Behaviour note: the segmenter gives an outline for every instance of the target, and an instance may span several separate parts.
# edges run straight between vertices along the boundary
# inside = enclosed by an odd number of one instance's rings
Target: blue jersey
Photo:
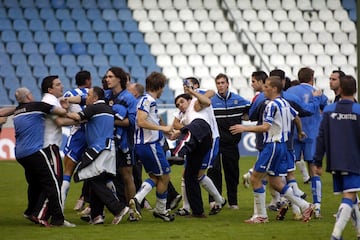
[[[297,113],[284,98],[278,97],[268,103],[265,108],[263,118],[263,122],[271,125],[270,129],[263,134],[264,143],[278,142],[282,142],[284,143],[288,141],[288,138],[291,131],[291,126],[292,120],[296,117]]]
[[[217,93],[216,95],[211,98],[212,105],[216,119],[219,130],[220,136],[220,144],[237,144],[241,138],[241,134],[232,135],[229,129],[231,125],[241,124],[242,120],[242,116],[247,113],[250,106],[250,102],[239,95],[231,92],[227,92],[226,96],[223,97]]]
[[[92,104],[87,106],[85,110],[79,113],[82,120],[89,120],[86,124],[86,130],[85,134],[86,138],[87,146],[99,152],[104,149],[108,147],[108,140],[113,138],[113,130],[114,120],[114,116],[111,107],[106,104],[105,105],[105,101],[100,100]]]
[[[320,125],[319,132],[316,142],[316,151],[314,156],[315,164],[318,166],[322,166],[322,160],[325,153],[327,161],[326,170],[329,172],[335,171],[342,172],[346,172],[360,174],[360,104],[347,100],[341,100],[338,102],[326,106],[323,112],[323,118]]]
[[[26,157],[42,149],[43,148],[44,140],[45,115],[51,112],[54,106],[43,102],[32,102],[30,103],[25,103],[21,104],[17,107],[15,111],[14,116],[15,141],[15,156],[17,159]]]
[[[127,137],[126,142],[127,140],[127,143],[123,142],[121,143],[122,145],[127,144],[127,147],[132,148],[134,129],[135,128],[136,108],[137,101],[135,97],[129,92],[126,89],[121,91],[121,92],[117,94],[113,94],[113,92],[109,90],[105,92],[105,97],[111,107],[113,107],[116,116],[118,117],[120,116],[124,118],[128,118],[130,126],[126,127],[116,126],[116,132],[121,134],[122,135]],[[122,111],[124,106],[126,109],[126,115],[122,116],[124,112]],[[122,105],[117,107],[116,105]],[[123,141],[125,141],[125,138],[123,138]],[[118,128],[122,128],[123,129],[118,129]],[[119,110],[118,112],[116,111]]]
[[[323,94],[320,102],[319,107],[313,114],[313,115],[306,117],[301,117],[302,126],[302,130],[304,131],[307,136],[307,138],[303,141],[314,141],[317,135],[321,119],[321,115],[320,110],[322,110],[327,104],[327,97]],[[297,95],[304,103],[310,103],[314,101],[313,91],[315,90],[314,87],[309,84],[303,83],[299,84],[301,85],[294,86],[288,89],[287,92],[290,93]],[[294,136],[294,137],[298,138],[296,130]]]

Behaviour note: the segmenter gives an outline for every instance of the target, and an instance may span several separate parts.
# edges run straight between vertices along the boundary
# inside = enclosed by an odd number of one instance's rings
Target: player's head
[[[282,82],[279,76],[271,76],[266,79],[263,89],[264,94],[267,98],[272,99],[277,96],[279,95],[279,94],[282,90]]]
[[[192,96],[191,95],[187,93],[182,93],[184,94],[181,94],[176,97],[174,102],[177,109],[178,108],[181,112],[185,112],[187,109],[189,105],[192,98]]]
[[[252,73],[251,78],[251,85],[254,90],[255,91],[260,92],[262,91],[263,83],[264,85],[266,78],[269,76],[263,71],[256,71]]]
[[[112,67],[110,68],[109,68],[106,74],[106,81],[109,89],[112,89],[118,87],[120,84],[120,86],[122,90],[126,89],[127,84],[128,80],[128,77],[126,73],[122,68],[118,67]]]
[[[344,96],[352,96],[356,93],[357,89],[356,85],[356,81],[353,76],[349,75],[345,75],[341,77],[340,78],[340,83],[341,95]]]
[[[184,79],[187,80],[191,82],[194,89],[196,89],[200,87],[200,83],[198,79],[194,77],[188,77]]]
[[[18,103],[24,103],[33,101],[33,96],[29,89],[24,87],[20,87],[22,88],[18,88],[15,93],[15,97]]]
[[[87,88],[91,87],[91,75],[89,71],[83,70],[78,72],[75,77],[76,85],[80,87],[87,87]]]
[[[308,67],[302,67],[298,72],[298,79],[300,82],[301,83],[307,83],[311,84],[313,83],[314,75],[314,70]]]
[[[42,80],[41,89],[43,94],[48,93],[53,95],[58,98],[59,96],[60,98],[63,94],[63,86],[61,81],[57,75],[51,75],[46,77]]]

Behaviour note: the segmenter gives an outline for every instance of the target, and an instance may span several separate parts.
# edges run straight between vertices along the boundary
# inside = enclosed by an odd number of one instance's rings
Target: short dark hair
[[[75,77],[76,85],[79,86],[85,85],[86,80],[90,79],[91,77],[91,75],[89,71],[83,70],[84,71],[79,71],[76,75]]]
[[[350,75],[345,75],[341,77],[340,76],[340,81],[341,95],[346,96],[352,96],[356,93],[357,89],[356,85],[356,81],[354,77]]]
[[[176,103],[179,98],[183,98],[187,100],[191,100],[192,98],[192,96],[191,95],[187,93],[182,93],[184,94],[181,94],[177,96],[176,97],[174,101],[175,105]]]
[[[254,71],[251,76],[257,80],[258,81],[262,81],[264,84],[267,77],[268,79],[268,75],[263,71]]]
[[[98,100],[104,100],[105,98],[104,90],[100,87],[96,86],[93,87],[93,92],[98,98]]]
[[[215,81],[221,78],[224,78],[225,79],[227,83],[229,83],[229,79],[227,75],[222,73],[219,74],[215,77]]]
[[[279,69],[276,69],[272,70],[269,74],[269,76],[276,76],[280,77],[281,80],[284,80],[285,78],[285,72],[283,70]]]
[[[339,70],[333,70],[332,73],[336,73],[340,75],[339,76],[340,78],[345,76],[346,75],[343,71]]]
[[[190,80],[193,85],[197,84],[200,88],[200,83],[198,79],[194,77],[188,77],[184,79],[186,80]]]
[[[48,93],[48,89],[53,87],[53,82],[54,80],[59,78],[58,75],[52,75],[45,77],[42,81],[41,85],[41,89],[43,94],[46,93]]]
[[[309,83],[312,79],[313,81],[314,74],[314,70],[308,67],[305,67],[301,68],[298,72],[298,79],[300,82],[301,83]]]
[[[270,86],[272,87],[276,87],[279,94],[282,90],[282,86],[283,87],[281,78],[278,76],[269,76],[266,80],[270,81]]]

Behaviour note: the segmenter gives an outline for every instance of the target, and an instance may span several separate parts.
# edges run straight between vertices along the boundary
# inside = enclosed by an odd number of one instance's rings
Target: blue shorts
[[[73,162],[77,163],[81,160],[82,154],[83,154],[85,150],[87,145],[85,139],[85,125],[80,125],[82,126],[73,133],[71,133],[67,140],[66,144],[64,148],[64,154],[70,158]]]
[[[288,167],[287,158],[287,148],[286,143],[279,143],[275,142],[273,143],[265,143],[264,146],[263,150],[259,152],[258,158],[255,164],[254,169],[255,171],[265,173],[263,172],[267,172],[268,175],[273,176],[286,176],[287,174]]]
[[[333,192],[336,194],[340,194],[344,192],[359,192],[360,190],[360,175],[349,173],[346,175],[339,173],[335,173],[337,174],[333,174]]]
[[[155,142],[157,143],[147,144],[136,144],[135,147],[135,153],[138,158],[139,158],[143,165],[145,170],[148,174],[152,174],[156,176],[160,176],[162,175],[169,174],[171,171],[170,166],[166,158],[166,156],[163,148],[159,142]]]
[[[303,156],[304,161],[311,162],[313,161],[314,151],[315,153],[315,141],[313,141],[310,139],[309,139],[306,141],[300,141],[296,139],[294,139],[294,148],[296,160],[301,160],[301,156]]]
[[[205,169],[210,168],[213,166],[213,163],[219,152],[219,137],[218,137],[214,139],[213,138],[212,148],[208,152],[204,158],[202,162],[201,169]]]
[[[291,172],[296,170],[295,163],[295,157],[294,150],[289,150],[288,148],[287,153],[288,170],[286,171]]]

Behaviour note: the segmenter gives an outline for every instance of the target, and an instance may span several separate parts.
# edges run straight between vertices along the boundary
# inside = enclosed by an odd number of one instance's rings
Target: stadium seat
[[[322,55],[318,55],[317,58],[317,64],[320,66],[324,67],[332,64],[331,62],[331,58],[330,56],[325,54],[320,54]]]
[[[219,56],[219,62],[222,66],[226,67],[234,65],[235,61],[234,63],[234,57],[232,55],[228,54],[223,54]]]
[[[40,18],[44,20],[51,19],[55,19],[55,13],[51,7],[49,6],[47,7],[40,7]]]
[[[88,55],[80,55],[78,56],[77,57],[77,63],[80,67],[85,68],[90,68],[88,67],[93,66],[92,60],[90,56]]]
[[[165,48],[163,44],[159,43],[155,43],[151,45],[150,50],[153,55],[158,56],[164,54],[165,54]]]
[[[18,77],[23,77],[32,76],[32,71],[30,67],[26,64],[22,65],[20,65],[16,66],[16,72],[15,72]]]
[[[150,54],[145,54],[141,56],[141,65],[148,68],[152,68],[157,67],[156,65],[156,61],[154,57],[154,56],[149,53]]]
[[[330,32],[331,33],[335,33],[340,31],[340,27],[339,22],[338,22],[334,20],[328,20],[327,22],[326,20],[325,27],[326,31]]]
[[[349,10],[354,9],[356,9],[356,1],[354,0],[342,0],[342,5],[345,9]]]
[[[76,28],[78,31],[85,32],[92,31],[91,25],[90,21],[89,21],[86,19],[80,19],[76,21]]]
[[[189,55],[188,58],[188,64],[193,67],[203,66],[204,65],[202,56],[199,55],[194,53],[194,54]]]
[[[174,42],[172,43],[168,43],[166,46],[166,53],[167,53],[172,56],[180,53],[181,52],[180,45]]]
[[[44,56],[44,61],[45,65],[50,66],[48,67],[56,66],[60,66],[60,61],[58,55],[49,53]]]
[[[34,66],[33,71],[33,76],[36,78],[41,78],[41,79],[49,75],[48,68],[46,66],[42,65],[37,65],[39,66]]]
[[[123,43],[127,44],[129,41],[127,33],[126,33],[122,31],[123,32],[116,32],[114,35],[114,39],[113,39],[115,43],[120,44],[125,44]]]
[[[10,20],[8,19],[2,18],[1,21],[0,27],[0,31],[7,30],[12,30],[13,28],[12,29],[12,24]]]
[[[135,46],[135,53],[139,55],[143,55],[150,54],[150,50],[149,46],[145,43],[144,42],[142,43],[137,43]]]
[[[107,25],[105,21],[100,18],[98,19],[94,19],[92,23],[92,30],[98,32],[108,31],[107,30]]]
[[[321,21],[325,22],[329,20],[333,19],[333,14],[331,10],[326,8],[327,9],[320,9],[319,12],[318,16]],[[339,0],[335,0],[337,1]]]
[[[210,44],[206,42],[202,42],[204,43],[199,43],[197,47],[197,51],[200,55],[205,56],[203,55],[210,54],[212,52],[212,48]]]
[[[102,16],[100,10],[96,8],[89,8],[87,11],[86,15],[88,19],[91,19],[89,20],[94,21],[98,19],[102,19]],[[87,8],[86,5],[83,4],[83,7]],[[92,6],[92,7],[96,7],[96,4]],[[87,1],[86,2],[87,4]]]
[[[85,9],[84,9],[81,7],[74,7],[74,8],[70,6],[72,3],[76,3],[78,1],[74,0],[76,1],[71,1],[67,3],[71,9],[71,18],[77,21],[82,20],[87,20],[87,15],[86,17]]]
[[[279,30],[286,33],[293,32],[294,30],[294,25],[292,21],[284,20],[285,21],[280,21],[279,28]]]
[[[43,54],[44,55],[50,53],[55,53],[55,50],[53,44],[52,44],[49,42],[42,42],[44,43],[40,43],[39,46],[39,53]]]
[[[24,9],[24,18],[26,18],[28,20],[41,20],[39,14],[38,9],[32,6],[33,7],[25,8]],[[3,14],[0,16],[4,16]]]
[[[213,46],[213,53],[216,55],[220,56],[221,55],[226,54],[228,53],[226,44],[222,43],[223,42],[217,42],[219,43],[214,43]]]
[[[179,20],[183,21],[184,22],[189,21],[193,21],[194,19],[193,13],[191,9],[187,8],[183,9],[180,9],[179,12]]]
[[[206,41],[206,38],[204,32],[200,31],[198,32],[193,32],[191,35],[191,39],[192,43],[197,44],[201,43]]]
[[[201,21],[200,24],[200,29],[202,32],[206,32],[215,31],[215,27],[213,22],[208,20],[203,20],[205,21]]]
[[[69,44],[65,42],[58,42],[60,43],[56,43],[55,48],[55,50],[56,54],[61,55],[69,54],[71,53],[71,49]]]
[[[270,42],[271,41],[271,37],[269,32],[259,31],[261,32],[257,32],[256,35],[256,41],[261,44],[263,44],[267,42]]]
[[[133,20],[126,20],[128,21],[124,21],[124,23],[123,27],[124,31],[129,32],[127,33],[131,32],[135,32],[138,31],[138,27],[137,23]]]
[[[45,43],[49,43],[50,41],[49,36],[47,31],[35,31],[34,36],[34,41],[39,44]]]
[[[264,27],[265,31],[270,32],[268,33],[279,31],[279,25],[277,21],[271,20],[269,20],[264,23]]]
[[[62,20],[69,20],[71,19],[69,9],[65,8],[58,8],[60,9],[56,9],[56,11],[55,15],[57,19]]]
[[[195,20],[200,21],[205,20],[209,18],[208,13],[209,12],[205,9],[195,9],[193,15]]]
[[[71,50],[74,55],[78,55],[87,54],[86,48],[85,44],[78,42],[80,43],[73,43],[71,46]]]
[[[97,43],[89,43],[87,47],[87,53],[91,55],[102,54],[103,52],[102,46],[101,44],[96,42]]]
[[[299,20],[295,22],[295,31],[303,33],[309,31],[309,25],[307,21],[303,20]]]
[[[49,31],[60,31],[60,24],[58,20],[56,19],[50,18],[45,21],[45,29]]]
[[[66,42],[65,35],[64,37],[64,32],[60,31],[54,31],[50,33],[50,41],[54,43],[65,42]]]
[[[128,54],[125,58],[125,65],[129,67],[137,67],[141,66],[139,57],[137,55],[133,54],[129,55]]]
[[[30,54],[28,58],[28,64],[33,67],[38,66],[44,66],[44,59],[42,55],[37,53],[32,53],[34,54]]]
[[[178,11],[174,9],[165,9],[164,12],[164,20],[171,22],[170,21],[178,20]]]
[[[190,32],[190,33],[199,31],[199,25],[197,21],[193,20],[187,20],[189,21],[185,21],[185,25],[184,27],[185,31]]]
[[[339,47],[337,44],[333,43],[329,43],[325,45],[325,54],[332,55],[338,54],[340,52]]]
[[[34,31],[43,31],[44,29],[44,25],[42,20],[40,19],[31,19],[29,23],[29,30]]]
[[[318,37],[318,41],[322,44],[324,45],[325,44],[329,42],[332,42],[333,41],[333,37],[332,37],[331,33],[324,31],[320,33],[319,33]],[[334,39],[335,37],[336,33],[335,35],[334,33]]]
[[[276,67],[276,66],[283,65],[284,65],[285,62],[284,57],[283,55],[275,53],[276,54],[272,54],[270,57],[270,64],[271,64]]]
[[[314,55],[310,53],[311,54],[303,54],[301,57],[301,63],[304,65],[309,66],[316,65],[316,59]]]
[[[6,45],[6,52],[11,53],[9,54],[22,53],[22,49],[20,43],[18,42],[7,42]]]
[[[314,43],[318,41],[317,39],[317,35],[313,32],[308,31],[306,32],[301,33],[303,34],[303,38],[302,38],[304,43],[309,44]]]
[[[136,44],[137,43],[144,43],[144,39],[142,33],[138,32],[131,32],[129,36],[130,43],[131,42]]]
[[[317,55],[324,54],[324,48],[322,44],[320,43],[313,43],[309,45],[309,52],[315,55]]]
[[[22,53],[14,53],[16,54],[12,54],[11,59],[11,63],[16,66],[21,65],[25,65],[27,64],[27,60],[25,55]]]
[[[0,66],[3,65],[10,65],[11,63],[10,59],[9,54],[8,54],[4,52],[0,52]]]
[[[105,21],[109,21],[118,20],[119,19],[117,15],[117,13],[115,9],[103,9],[102,14],[102,19],[107,20]]]
[[[69,31],[67,32],[66,33],[66,41],[69,43],[74,44],[72,43],[77,43],[81,42],[81,37],[79,32],[75,31]]]
[[[349,37],[348,39],[348,35],[346,33],[342,32],[336,32],[338,33],[334,33],[333,37],[333,41],[337,44],[342,44],[340,43],[346,42],[351,39]],[[349,36],[350,37],[350,34]]]
[[[97,67],[104,66],[109,67],[108,59],[107,56],[103,55],[94,55],[93,58],[93,64]]]
[[[144,41],[151,45],[151,44],[158,43],[160,41],[158,33],[154,32],[146,32],[148,33],[144,33]]]
[[[61,66],[62,64],[65,67],[75,66],[77,65],[76,60],[74,55],[69,54],[65,54],[60,57]]]
[[[295,31],[291,31],[293,32],[288,32],[287,35],[287,41],[292,44],[294,44],[302,42],[302,39],[301,34]]]
[[[15,31],[11,30],[4,30],[1,35],[1,39],[4,43],[9,42],[16,42],[17,40],[16,34]]]
[[[13,20],[18,19],[24,19],[24,18],[23,14],[22,9],[17,6],[18,7],[10,7],[8,10],[8,14],[7,14],[9,18]]]
[[[286,37],[285,33],[284,33],[280,31],[278,32],[273,32],[271,36],[272,41],[277,44],[284,42],[286,42]]]
[[[134,54],[134,49],[132,44],[128,43],[124,43],[120,45],[119,52],[122,55],[129,55]]]
[[[346,32],[347,33],[353,32],[356,31],[356,27],[354,22],[352,21],[345,21],[347,20],[343,21],[345,20],[341,21],[341,25],[340,26],[342,31]]]
[[[33,40],[33,35],[31,31],[25,30],[23,30],[18,33],[18,41],[23,44],[24,43],[29,42],[33,42],[34,38]]]
[[[112,66],[118,66],[122,67],[125,66],[125,62],[122,56],[118,55],[111,55],[109,58],[109,65]]]
[[[108,29],[112,32],[116,32],[121,31],[123,30],[121,22],[117,20],[111,20],[109,21],[108,22]]]
[[[347,42],[343,42],[342,44],[341,42],[340,48],[340,52],[344,55],[348,56],[353,54],[357,52],[356,51],[355,46],[351,43]]]
[[[114,41],[112,35],[112,33],[108,31],[99,31],[97,34],[98,37],[98,41],[103,44],[108,43],[113,43]]]
[[[220,33],[219,33],[215,31],[211,31],[206,33],[206,38],[210,44],[215,44],[213,43],[219,42],[221,41],[221,37]],[[226,33],[223,33],[223,37],[224,35]]]
[[[118,47],[115,43],[105,43],[103,46],[103,50],[104,54],[106,54],[108,56],[112,55],[116,55],[119,54]],[[100,47],[101,49],[101,46]]]

